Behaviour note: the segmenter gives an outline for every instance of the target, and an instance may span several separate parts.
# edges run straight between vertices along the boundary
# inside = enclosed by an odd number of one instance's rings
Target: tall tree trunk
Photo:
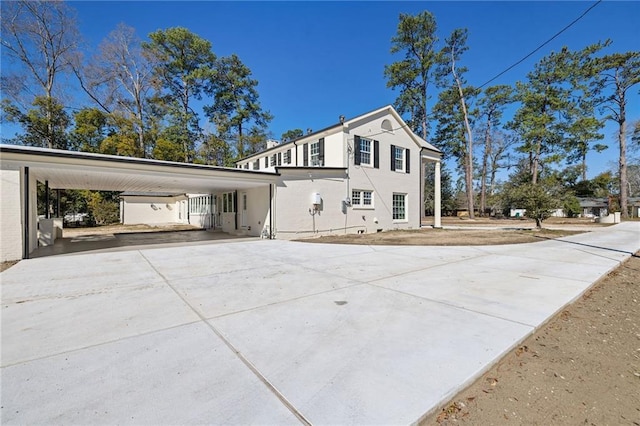
[[[189,94],[188,83],[183,80],[183,88],[184,86],[183,95],[183,115],[184,113],[183,121],[184,119],[183,140],[184,160],[187,164],[189,161],[189,145],[188,140],[190,136],[189,133],[189,124],[188,120],[189,112],[188,100]]]
[[[536,150],[533,155],[531,167],[532,167],[532,184],[536,186],[538,178],[539,160],[541,147],[541,143],[539,141],[536,145]]]
[[[482,163],[481,182],[480,207],[481,212],[481,216],[484,216],[486,209],[486,184],[488,164],[489,158],[491,154],[491,140],[490,136],[491,126],[491,114],[488,114],[487,124],[485,132],[485,146]]]
[[[146,158],[145,140],[145,136],[143,111],[143,107],[139,92],[139,88],[136,84],[136,93],[135,97],[136,105],[136,116],[138,123],[138,142],[140,151],[142,158]]]
[[[628,218],[628,182],[626,158],[626,119],[624,119],[622,113],[620,117],[618,137],[620,151],[619,162],[619,173],[620,195],[620,204],[621,216],[624,218]],[[624,114],[624,105],[620,110]]]
[[[467,201],[469,216],[470,220],[475,218],[474,207],[473,176],[473,140],[472,131],[470,127],[466,105],[461,83],[455,71],[455,61],[452,55],[452,73],[456,82],[460,98],[461,105],[464,117],[465,126],[467,131],[467,144],[465,156],[465,177]]]

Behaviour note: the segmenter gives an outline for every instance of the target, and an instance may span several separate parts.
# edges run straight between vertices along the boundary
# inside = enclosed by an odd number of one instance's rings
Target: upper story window
[[[404,149],[401,148],[396,146],[394,150],[395,171],[396,170],[404,170]]]
[[[270,158],[270,166],[274,167],[276,164],[276,154],[273,154]]]
[[[303,146],[303,166],[324,166],[324,138],[320,138],[317,142],[305,143]]]
[[[372,141],[361,137],[360,142],[360,164],[372,165],[371,164],[371,147]]]
[[[391,144],[391,155],[390,162],[392,171],[404,172],[405,173],[410,173],[410,150],[405,148],[399,147]]]
[[[379,168],[379,143],[378,141],[365,138],[358,136],[354,136],[354,165],[364,165],[371,166],[375,168]]]
[[[291,164],[291,149],[290,149],[284,152],[284,163],[287,164]]]
[[[320,164],[320,159],[319,161],[320,153],[320,146],[319,142],[315,142],[310,144],[310,165],[313,166],[319,166]]]
[[[260,168],[260,162],[259,160],[255,160],[253,164],[253,169],[255,170],[259,170]]]

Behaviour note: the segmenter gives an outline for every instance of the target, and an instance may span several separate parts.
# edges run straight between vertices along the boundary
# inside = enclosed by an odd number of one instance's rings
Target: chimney
[[[278,145],[279,145],[279,141],[271,139],[268,139],[266,142],[266,148],[269,149],[274,147]]]

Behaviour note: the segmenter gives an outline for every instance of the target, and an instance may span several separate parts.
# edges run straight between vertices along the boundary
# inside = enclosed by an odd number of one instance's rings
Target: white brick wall
[[[17,260],[22,258],[22,227],[21,220],[22,216],[21,211],[20,170],[0,170],[0,216],[3,220],[0,220],[0,261],[4,261]]]

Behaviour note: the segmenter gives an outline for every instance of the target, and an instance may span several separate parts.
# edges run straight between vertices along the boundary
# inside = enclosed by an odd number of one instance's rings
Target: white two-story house
[[[317,234],[348,233],[368,233],[394,229],[418,229],[424,213],[424,167],[426,162],[436,162],[436,211],[435,226],[440,226],[439,208],[440,204],[440,151],[412,132],[392,106],[387,106],[347,120],[341,117],[337,124],[283,143],[270,142],[266,150],[242,159],[236,163],[237,168],[249,170],[272,171],[279,175],[273,196],[272,212],[274,229],[270,230],[274,237],[286,239]]]

